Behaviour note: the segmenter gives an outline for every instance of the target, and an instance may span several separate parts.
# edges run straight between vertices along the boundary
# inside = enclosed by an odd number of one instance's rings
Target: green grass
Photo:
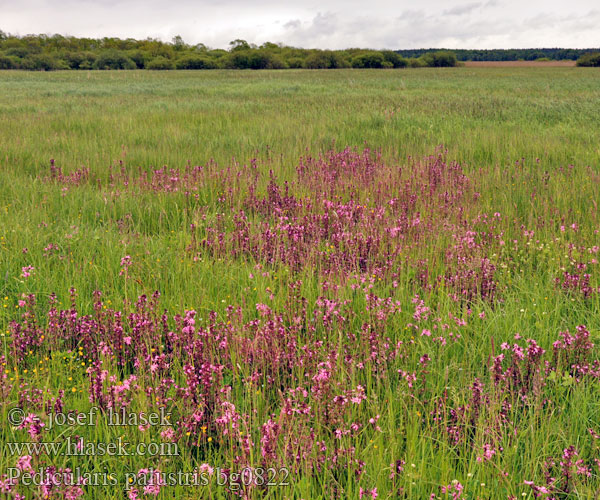
[[[387,154],[410,155],[429,154],[438,144],[444,144],[454,158],[471,165],[492,165],[520,159],[544,158],[554,165],[595,163],[600,155],[598,136],[600,120],[596,111],[600,97],[596,70],[579,68],[491,68],[483,69],[457,68],[370,72],[357,70],[338,71],[232,72],[214,71],[166,72],[72,72],[53,73],[3,72],[0,81],[0,123],[3,142],[0,166],[11,170],[17,168],[31,174],[44,167],[52,156],[64,167],[88,166],[99,170],[123,158],[131,165],[180,166],[189,161],[202,164],[211,158],[226,164],[234,157],[244,162],[254,155],[263,157],[268,146],[276,160],[288,165],[307,149],[328,148],[334,140],[340,145],[362,145],[365,141],[384,150]]]
[[[597,70],[589,68],[455,68],[406,70],[126,72],[0,72],[0,342],[10,380],[66,392],[67,407],[88,411],[88,379],[76,353],[55,350],[48,360],[38,352],[21,367],[11,357],[10,321],[20,319],[19,298],[33,292],[43,314],[53,291],[64,308],[68,308],[70,287],[77,288],[79,309],[92,313],[92,291],[101,289],[107,302],[120,309],[123,299],[133,301],[141,293],[161,292],[161,306],[176,314],[193,307],[204,321],[212,310],[224,321],[228,304],[241,305],[246,318],[255,314],[256,303],[269,303],[275,310],[284,311],[289,297],[288,283],[302,278],[302,293],[311,305],[323,292],[317,270],[308,268],[295,272],[283,264],[269,267],[266,276],[256,271],[254,258],[221,258],[185,251],[191,239],[190,224],[200,226],[226,209],[218,199],[218,177],[192,200],[181,193],[132,192],[87,184],[66,189],[47,181],[51,157],[67,174],[84,165],[105,182],[109,166],[122,162],[129,172],[163,166],[203,165],[213,158],[222,168],[256,158],[263,173],[272,168],[280,180],[293,179],[299,156],[350,146],[379,148],[387,162],[405,164],[407,158],[431,154],[442,144],[449,158],[461,162],[481,195],[480,204],[467,207],[468,216],[501,211],[506,245],[493,258],[498,265],[502,301],[476,304],[460,339],[443,350],[406,327],[413,315],[412,295],[418,291],[439,317],[467,317],[467,312],[448,299],[445,290],[423,291],[404,274],[397,289],[387,280],[375,283],[375,293],[401,301],[403,310],[386,328],[393,341],[417,336],[408,364],[415,364],[426,351],[431,355],[428,393],[447,394],[455,405],[465,404],[474,377],[486,378],[493,343],[497,356],[501,342],[513,342],[514,333],[533,338],[550,353],[559,332],[586,324],[596,344],[600,343],[600,293],[586,299],[567,295],[554,287],[554,279],[568,262],[569,242],[587,248],[600,244],[598,208],[600,152],[600,89]],[[453,447],[441,438],[429,419],[432,403],[411,397],[402,382],[348,369],[339,361],[337,380],[366,387],[368,409],[357,411],[356,420],[380,413],[382,433],[365,432],[355,441],[342,441],[356,447],[367,468],[360,487],[377,487],[381,498],[394,498],[388,479],[390,461],[404,457],[407,463],[401,483],[407,498],[426,498],[455,479],[463,483],[467,498],[533,497],[524,479],[543,483],[542,465],[548,456],[560,457],[564,448],[573,443],[588,462],[600,457],[586,429],[600,430],[600,394],[597,380],[574,385],[567,378],[550,381],[542,391],[552,402],[552,410],[531,407],[516,417],[522,424],[516,436],[504,435],[503,454],[495,464],[479,463],[471,446]],[[271,490],[265,498],[331,498],[338,487],[342,498],[357,498],[359,486],[349,467],[346,478],[329,472],[290,478],[291,487]],[[240,381],[252,368],[244,365],[230,377],[236,407],[255,411],[253,441],[260,443],[259,427],[275,409],[276,389],[258,394]],[[0,403],[0,473],[15,462],[3,443],[28,437],[6,424],[6,411],[19,400],[16,386]],[[189,451],[168,465],[187,470],[204,461],[223,468],[232,455],[221,447],[208,445],[201,450],[202,460]],[[121,475],[150,465],[145,457],[122,460],[93,457],[74,464],[91,471],[107,468]],[[441,250],[450,243],[441,237],[417,250],[442,274]],[[353,327],[360,329],[365,296],[342,283],[338,298],[347,300],[359,315]],[[597,467],[567,498],[592,498],[600,486]],[[102,425],[85,431],[88,442],[116,441],[121,431]],[[122,489],[89,489],[90,498],[123,498]],[[187,488],[163,491],[164,498],[196,498]],[[126,279],[120,275],[120,259],[129,254],[134,261]],[[521,226],[536,229],[535,244],[524,243]],[[558,232],[561,216],[565,225],[578,223],[578,234]],[[138,411],[147,408],[148,401],[141,396],[132,403]],[[21,278],[22,266],[36,267],[31,278]],[[55,255],[43,256],[49,243],[59,246]],[[126,428],[131,441],[149,438]],[[341,338],[329,336],[325,343],[336,348]],[[225,490],[214,488],[212,498],[226,498]],[[600,285],[598,269],[592,270],[592,284]],[[486,435],[478,434],[473,442],[481,445]]]

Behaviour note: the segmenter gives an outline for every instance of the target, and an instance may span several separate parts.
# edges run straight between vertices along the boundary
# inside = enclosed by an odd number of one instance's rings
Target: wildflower
[[[34,471],[31,465],[32,456],[30,455],[25,455],[20,457],[19,457],[16,464],[16,467],[22,471],[27,472],[34,472]]]
[[[377,489],[376,487],[371,490],[363,489],[361,486],[359,489],[359,498],[361,499],[366,496],[370,496],[372,499],[376,499],[378,495],[377,493]]]
[[[30,277],[33,272],[34,272],[35,268],[32,266],[24,266],[26,267],[22,267],[22,272],[21,277],[26,278]]]
[[[476,458],[477,462],[479,462],[490,461],[496,453],[495,449],[490,444],[486,443],[483,446],[483,453],[481,456],[477,456]]]
[[[173,429],[170,427],[167,428],[160,433],[162,439],[166,440],[167,441],[173,441],[175,437],[175,433]]]
[[[129,268],[132,262],[131,256],[127,255],[126,256],[122,258],[120,262],[121,268],[119,275],[127,275],[128,271]]]
[[[41,434],[42,430],[45,425],[43,422],[41,422],[38,416],[30,412],[19,427],[19,429],[24,429],[26,428],[28,432],[32,439],[34,439]]]
[[[211,477],[214,472],[214,468],[212,467],[207,463],[202,463],[198,468],[198,470],[202,473],[207,473]]]
[[[391,474],[390,472],[389,478],[392,479],[397,475],[400,475],[404,470],[404,466],[406,462],[403,460],[398,460],[394,463],[390,464]]]

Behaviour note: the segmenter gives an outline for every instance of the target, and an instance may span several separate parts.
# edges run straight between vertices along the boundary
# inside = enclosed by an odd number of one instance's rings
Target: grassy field
[[[600,334],[599,212],[600,167],[600,91],[597,68],[465,67],[409,70],[118,72],[0,72],[0,363],[0,491],[29,498],[234,498],[597,498],[600,487],[600,362],[596,345]],[[164,407],[172,425],[109,426],[108,411],[158,412]],[[26,486],[24,477],[34,471],[59,475],[89,474],[87,483]],[[120,440],[152,447],[121,457],[97,449]],[[93,407],[98,415],[85,425],[51,425],[55,415],[89,413]],[[64,448],[82,438],[88,453],[68,457]],[[21,442],[58,443],[60,449],[17,449]],[[178,455],[153,452],[173,444]]]

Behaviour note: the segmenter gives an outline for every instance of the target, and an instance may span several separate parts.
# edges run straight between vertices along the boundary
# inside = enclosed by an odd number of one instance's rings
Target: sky
[[[485,0],[479,1],[407,0],[297,0],[293,2],[282,0],[121,0],[0,0],[0,31],[20,35],[44,33],[100,38],[106,36],[130,37],[140,39],[151,37],[169,41],[176,35],[182,36],[185,42],[192,44],[203,43],[212,48],[227,48],[230,41],[240,38],[259,45],[267,41],[298,47],[340,49],[354,47],[381,49],[442,48],[472,48],[476,49],[557,47],[578,48],[600,47],[600,2],[596,0]]]

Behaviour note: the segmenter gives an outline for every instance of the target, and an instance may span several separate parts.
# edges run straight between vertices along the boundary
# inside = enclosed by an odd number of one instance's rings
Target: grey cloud
[[[289,29],[296,29],[300,28],[301,24],[301,21],[298,19],[294,19],[296,20],[291,20],[287,22],[283,25],[284,28]]]
[[[398,20],[405,21],[403,20],[412,21],[417,21],[425,19],[426,16],[423,10],[404,10],[397,18]]]
[[[482,4],[478,2],[466,4],[456,6],[449,9],[443,11],[444,15],[455,16],[459,16],[467,14],[480,7]]]
[[[283,26],[289,30],[285,33],[286,38],[290,40],[292,45],[297,44],[302,44],[303,40],[312,40],[311,46],[318,46],[319,42],[335,33],[340,31],[343,27],[338,26],[337,16],[333,13],[323,13],[319,12],[309,23],[301,23],[300,21],[294,22],[289,26],[290,22]]]

